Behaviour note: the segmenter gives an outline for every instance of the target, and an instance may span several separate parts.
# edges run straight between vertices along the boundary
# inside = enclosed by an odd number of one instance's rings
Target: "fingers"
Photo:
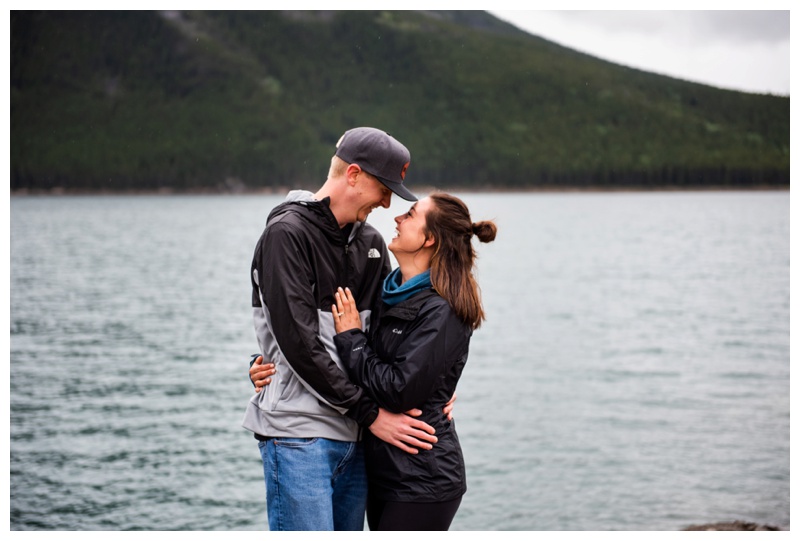
[[[274,363],[262,364],[256,364],[254,363],[249,370],[250,379],[256,387],[262,387],[272,382],[270,376],[276,375],[276,371]]]
[[[336,293],[337,301],[345,312],[349,308],[350,298],[349,300],[346,293],[343,288],[339,287]]]
[[[343,288],[339,287],[335,295],[337,303],[338,312],[343,312],[347,313],[351,310],[357,310],[356,303],[353,294],[349,288]]]
[[[439,441],[433,434],[435,429],[409,415],[391,413],[380,407],[377,419],[370,425],[369,430],[377,437],[409,454],[418,454],[419,450],[429,450]],[[415,414],[415,409],[409,411]]]
[[[341,312],[348,313],[349,304],[348,300],[341,286],[336,293],[337,304]]]
[[[349,288],[342,289],[344,288],[339,287],[335,295],[337,303],[338,311],[341,312],[347,313],[350,311],[351,305],[354,306],[354,300],[350,292]]]
[[[258,374],[250,377],[252,380],[255,387],[255,392],[257,393],[261,391],[263,387],[267,386],[272,382],[271,377],[264,377],[270,375],[274,375],[276,371],[273,368],[273,370],[263,373]],[[275,366],[273,365],[266,365],[269,366]]]
[[[419,451],[417,448],[411,447],[398,440],[398,441],[393,442],[393,445],[406,452],[410,454],[415,455],[419,453]]]
[[[433,444],[437,443],[437,438],[419,430],[418,432],[405,434],[398,436],[398,442],[413,448],[418,449],[429,450],[433,448]]]
[[[425,450],[429,450],[433,448],[433,443],[436,443],[436,441],[431,442],[422,439],[416,438],[409,436],[405,436],[403,439],[405,443],[406,443],[413,447]]]
[[[438,442],[438,439],[435,435],[435,429],[426,423],[413,419],[409,418],[409,422],[406,423],[406,427],[402,433],[397,437],[410,444],[423,449],[431,449],[433,444]]]
[[[422,439],[434,443],[435,443],[439,440],[434,436],[436,430],[431,426],[424,422],[413,418],[422,414],[421,410],[415,408],[407,411],[405,414],[408,418],[405,424],[407,425],[409,433],[418,439]]]
[[[349,288],[345,288],[339,287],[334,295],[336,302],[331,309],[333,317],[335,330],[337,334],[351,329],[357,329],[361,328],[361,319],[352,293]]]
[[[335,307],[335,311],[340,317],[345,311],[343,295],[340,295],[341,287],[335,294],[336,303]]]
[[[452,421],[453,417],[452,412],[454,408],[453,404],[451,403],[450,403],[443,408],[443,413],[449,421]]]
[[[452,413],[454,409],[454,404],[457,398],[455,391],[451,398],[446,404],[443,409],[443,413],[449,421],[453,421],[453,417]]]
[[[422,438],[428,438],[432,437],[424,433],[420,432],[417,437],[410,434],[404,434],[398,437],[398,438],[394,443],[395,446],[411,454],[418,454],[419,450],[430,450],[434,447],[431,442],[423,440]]]
[[[276,372],[275,365],[272,363],[264,365],[253,365],[249,370],[251,380],[255,381],[257,379],[263,379],[268,376],[274,375]]]
[[[435,434],[435,429],[426,423],[422,421],[416,420],[412,420],[412,422],[408,424],[411,428],[427,433],[426,436],[429,434],[431,435]],[[435,437],[434,440],[430,440],[436,442]]]
[[[417,440],[427,442],[432,444],[438,442],[438,438],[433,434],[422,429],[418,429],[418,430],[409,435]]]

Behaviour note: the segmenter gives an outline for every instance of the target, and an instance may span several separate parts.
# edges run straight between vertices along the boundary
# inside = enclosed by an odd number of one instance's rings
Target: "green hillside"
[[[789,186],[789,98],[727,91],[618,66],[528,35],[482,12],[121,12],[11,12],[11,189],[47,190],[56,187],[72,190],[230,189],[318,185],[324,178],[336,140],[349,127],[369,125],[388,130],[411,149],[410,182],[441,187],[626,187]]]

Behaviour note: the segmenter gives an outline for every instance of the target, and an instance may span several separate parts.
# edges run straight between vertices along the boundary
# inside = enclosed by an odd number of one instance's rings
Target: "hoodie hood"
[[[333,243],[343,245],[351,242],[362,225],[362,222],[356,222],[353,226],[348,238],[344,239],[342,230],[330,209],[330,197],[319,200],[315,199],[312,192],[305,190],[292,190],[287,195],[286,199],[272,210],[268,216],[267,223],[288,212],[295,212],[305,220],[322,231]]]

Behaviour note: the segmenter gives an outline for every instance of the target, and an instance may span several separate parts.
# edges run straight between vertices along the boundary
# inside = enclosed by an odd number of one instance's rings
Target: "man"
[[[363,530],[367,485],[359,436],[365,427],[384,440],[413,454],[437,441],[430,426],[407,415],[391,413],[378,407],[364,391],[350,382],[341,367],[333,340],[335,333],[331,308],[337,288],[347,286],[354,294],[366,326],[390,266],[386,245],[378,232],[364,221],[377,206],[389,208],[392,192],[409,201],[417,200],[402,183],[411,159],[408,149],[388,134],[375,128],[357,128],[347,131],[338,142],[327,179],[316,194],[295,190],[271,212],[255,251],[251,269],[254,322],[261,353],[276,367],[272,383],[252,395],[242,425],[255,434],[262,455],[267,493],[267,511],[271,530]],[[264,373],[259,360],[250,372],[254,382]]]

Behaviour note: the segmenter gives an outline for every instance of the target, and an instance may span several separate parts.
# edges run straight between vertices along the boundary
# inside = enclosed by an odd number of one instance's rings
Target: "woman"
[[[472,272],[476,255],[471,240],[474,235],[482,242],[492,242],[497,232],[493,222],[472,223],[468,208],[459,198],[446,194],[436,193],[417,202],[408,212],[396,218],[397,234],[388,246],[400,266],[386,278],[383,288],[383,305],[373,317],[369,335],[362,332],[358,309],[349,290],[339,289],[333,311],[337,334],[335,340],[338,351],[352,381],[366,389],[380,406],[394,412],[404,412],[418,407],[423,413],[419,418],[435,428],[438,441],[431,450],[409,454],[365,432],[365,449],[369,489],[367,517],[370,530],[448,530],[466,490],[464,459],[454,425],[441,411],[453,394],[467,359],[470,336],[485,318],[478,286]]]

